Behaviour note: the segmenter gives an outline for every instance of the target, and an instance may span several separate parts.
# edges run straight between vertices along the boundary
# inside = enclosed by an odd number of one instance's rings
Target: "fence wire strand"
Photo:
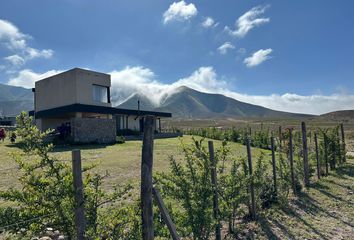
[[[12,224],[1,226],[0,225],[0,230],[4,229],[14,226],[18,225],[17,226],[23,223],[29,222],[40,219],[47,217],[50,217],[56,215],[54,214],[49,214],[51,215],[38,216],[40,217],[33,218],[26,220],[22,221]]]

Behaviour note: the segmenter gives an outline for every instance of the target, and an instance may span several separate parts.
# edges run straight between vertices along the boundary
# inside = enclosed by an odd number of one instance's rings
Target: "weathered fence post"
[[[142,240],[150,240],[154,239],[153,218],[153,212],[152,189],[152,176],[153,156],[154,134],[154,124],[155,118],[152,116],[146,116],[144,123],[143,143],[142,150],[141,175],[141,200],[142,232]]]
[[[275,154],[274,143],[274,138],[272,135],[271,139],[271,143],[272,159],[273,174],[274,190],[275,196],[277,196],[277,183],[276,166]]]
[[[213,188],[213,208],[214,218],[217,222],[215,229],[215,239],[217,240],[221,240],[221,225],[219,219],[219,212],[218,199],[217,182],[217,178],[216,163],[214,153],[214,148],[213,141],[208,141],[209,154],[211,165],[211,180]]]
[[[279,126],[279,145],[280,151],[282,148],[282,128],[283,127]]]
[[[294,169],[293,151],[293,147],[292,134],[292,130],[293,129],[289,128],[289,152],[290,164],[291,176],[291,180],[293,192],[295,194],[297,193],[296,188],[295,176]]]
[[[306,126],[305,122],[303,122],[301,123],[302,127],[302,134],[303,152],[303,156],[304,174],[304,184],[307,188],[308,187],[310,182],[309,181],[309,169],[308,158],[308,154],[307,137]]]
[[[180,239],[177,233],[176,229],[168,212],[164,205],[164,204],[158,189],[155,187],[153,187],[153,195],[161,213],[164,220],[170,232],[171,236],[173,240],[178,240]]]
[[[340,138],[339,129],[337,129],[337,135],[336,142],[339,149],[338,150],[338,164],[344,163],[343,162],[342,151],[342,145],[340,143]]]
[[[343,162],[346,162],[346,149],[345,138],[344,127],[342,122],[340,125],[341,130],[342,144],[342,150],[343,158]]]
[[[329,172],[328,165],[328,145],[327,136],[325,132],[323,133],[324,143],[324,151],[325,163],[326,167],[325,165],[326,176],[327,176]]]
[[[336,167],[336,143],[335,139],[333,140],[332,138],[332,141],[331,141],[329,146],[331,147],[332,154],[331,158],[332,157],[330,161],[330,170],[334,170]]]
[[[250,213],[252,220],[255,220],[256,218],[256,211],[255,200],[253,178],[252,161],[251,150],[250,141],[250,137],[247,137],[246,141],[247,151],[249,169],[250,185],[250,192],[251,204]]]
[[[317,174],[319,180],[321,176],[320,163],[319,157],[318,144],[317,133],[314,134],[315,148],[316,155],[317,169]]]
[[[84,210],[84,203],[83,186],[82,175],[81,158],[81,154],[80,150],[73,150],[72,153],[72,164],[73,180],[73,184],[75,196],[75,222],[77,230],[77,239],[79,240],[83,240],[85,237],[85,228],[86,226]]]

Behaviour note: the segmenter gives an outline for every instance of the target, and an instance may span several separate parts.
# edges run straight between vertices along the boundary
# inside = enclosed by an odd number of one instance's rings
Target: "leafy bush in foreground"
[[[11,187],[6,190],[0,191],[0,199],[7,202],[12,203],[10,207],[0,208],[0,226],[6,226],[5,231],[16,232],[22,228],[35,234],[49,226],[59,230],[69,239],[76,239],[76,234],[74,220],[74,212],[75,206],[72,173],[71,167],[55,157],[51,152],[53,148],[52,144],[47,143],[43,140],[51,131],[41,132],[32,124],[32,118],[23,113],[17,117],[17,134],[21,140],[19,145],[23,151],[12,155],[18,167],[18,179],[20,184],[18,188]],[[124,200],[130,193],[131,185],[117,188],[110,192],[103,191],[102,186],[104,176],[93,174],[89,171],[95,166],[91,166],[83,169],[84,174],[84,184],[85,214],[87,226],[87,238],[92,239],[129,239],[125,236],[135,235],[138,231],[135,222],[136,211],[129,205],[123,205]],[[113,211],[107,205],[115,206]]]

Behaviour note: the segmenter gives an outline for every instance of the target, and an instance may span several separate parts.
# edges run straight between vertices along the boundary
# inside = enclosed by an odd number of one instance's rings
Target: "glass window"
[[[93,85],[93,100],[97,102],[108,103],[108,87],[101,86],[97,85]]]

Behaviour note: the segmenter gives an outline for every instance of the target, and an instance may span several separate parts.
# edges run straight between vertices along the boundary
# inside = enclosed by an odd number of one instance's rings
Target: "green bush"
[[[0,208],[0,226],[8,225],[6,230],[15,234],[21,227],[34,234],[38,233],[48,226],[53,227],[63,233],[70,239],[76,239],[76,233],[74,219],[75,206],[72,172],[71,167],[67,165],[50,153],[54,146],[42,140],[52,131],[40,132],[32,123],[32,118],[27,116],[26,113],[22,113],[17,119],[17,127],[16,132],[21,140],[20,146],[23,152],[14,153],[13,157],[19,169],[18,174],[18,179],[21,186],[18,188],[10,188],[0,191],[0,200],[10,202],[12,207]],[[121,205],[130,193],[131,189],[130,185],[115,188],[112,192],[107,192],[102,189],[102,184],[105,177],[91,172],[95,166],[92,166],[83,168],[84,184],[85,216],[87,224],[87,233],[86,237],[89,239],[101,239],[107,236],[117,236],[111,239],[123,238],[136,233],[136,226],[130,222],[135,222],[135,213],[129,205]],[[105,206],[110,204],[115,206],[115,212]],[[126,221],[117,223],[116,217]]]

